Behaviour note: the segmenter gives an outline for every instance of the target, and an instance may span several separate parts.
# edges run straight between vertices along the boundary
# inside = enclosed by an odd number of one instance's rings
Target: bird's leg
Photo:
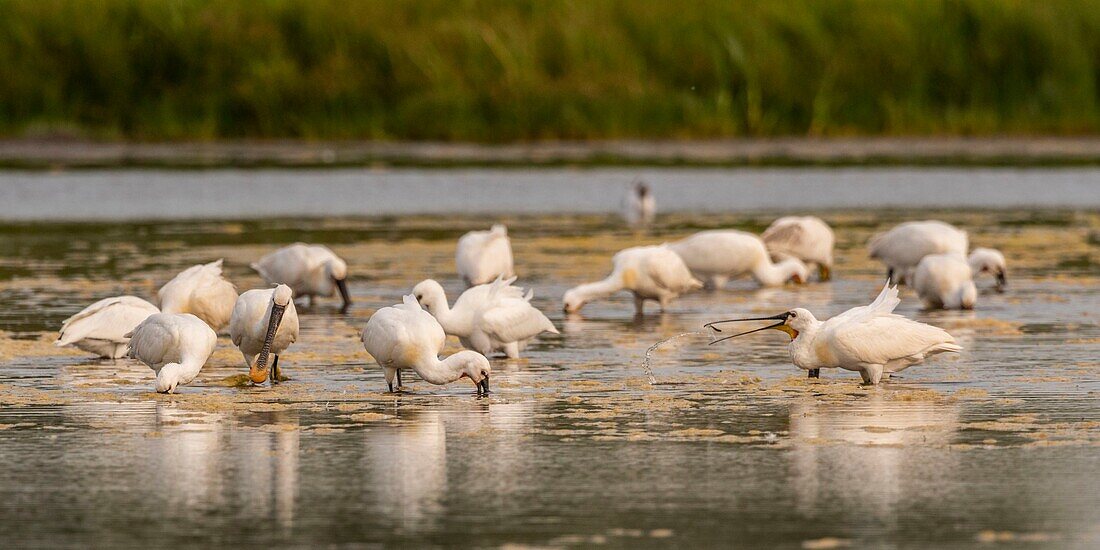
[[[520,356],[520,349],[519,342],[512,342],[505,345],[503,350],[507,358],[512,359],[518,359]]]
[[[897,281],[895,281],[894,276],[895,271],[891,266],[887,271],[887,280],[893,284],[897,284]]]
[[[397,385],[399,389],[403,391],[403,383],[401,377],[400,370],[397,370],[396,373]],[[391,392],[393,391],[391,385]]]
[[[314,304],[314,296],[311,294],[307,296],[308,304],[307,302],[307,307],[312,308]]]
[[[818,379],[820,376],[820,371],[819,367],[814,369],[809,369],[808,372],[808,378],[814,379]]]
[[[831,271],[830,267],[824,264],[818,264],[819,277],[820,281],[829,281],[831,278]]]
[[[271,375],[270,379],[272,385],[279,383],[279,371],[278,369],[279,355],[275,353],[271,369]]]
[[[644,298],[637,295],[634,296],[635,314],[639,316],[644,315]]]

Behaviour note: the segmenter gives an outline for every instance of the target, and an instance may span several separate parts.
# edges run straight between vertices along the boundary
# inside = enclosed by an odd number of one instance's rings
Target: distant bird
[[[496,224],[488,231],[470,231],[459,239],[456,251],[456,265],[459,276],[470,286],[488,283],[500,276],[507,278],[514,276],[513,255],[507,229],[504,225]]]
[[[58,340],[54,344],[59,347],[73,346],[101,357],[115,359],[123,357],[128,353],[129,338],[124,335],[130,332],[142,321],[152,314],[159,313],[159,309],[141,298],[126,295],[102,299],[63,321]]]
[[[642,228],[651,224],[655,218],[656,210],[655,200],[648,186],[644,182],[638,181],[628,190],[622,202],[622,217],[631,228]]]
[[[669,249],[678,254],[694,276],[705,281],[708,287],[718,289],[723,287],[729,279],[748,274],[763,286],[778,286],[790,281],[803,284],[808,277],[808,269],[801,260],[791,257],[777,263],[773,263],[763,241],[754,234],[733,230],[711,230],[698,233],[669,245]]]
[[[955,254],[933,254],[924,257],[917,266],[912,279],[912,286],[926,307],[934,309],[973,309],[977,299],[977,290],[973,281],[971,267],[962,256]]]
[[[250,379],[258,385],[268,378],[267,362],[270,355],[274,355],[270,375],[272,385],[279,382],[278,366],[280,354],[296,341],[299,335],[299,321],[293,301],[293,293],[289,286],[281,284],[271,289],[254,289],[242,293],[236,301],[230,324],[230,336],[233,343],[239,348],[250,371]]]
[[[292,288],[295,298],[308,297],[311,306],[315,296],[330,297],[338,290],[343,302],[342,310],[345,311],[352,305],[346,281],[348,274],[347,263],[326,246],[295,243],[272,252],[250,265],[270,285],[285,284]]]
[[[402,387],[399,370],[410,368],[416,371],[421,378],[432,384],[441,385],[453,382],[464,377],[473,381],[477,388],[478,395],[488,394],[489,390],[490,363],[485,356],[475,351],[463,350],[440,361],[439,356],[445,345],[446,335],[439,323],[432,315],[423,310],[412,295],[405,295],[402,304],[381,308],[371,316],[362,334],[361,339],[366,350],[384,370],[390,392],[394,391],[393,381],[396,374],[398,387]]]
[[[789,351],[793,364],[809,371],[810,378],[818,378],[820,368],[842,368],[859,372],[865,384],[878,384],[880,380],[936,354],[961,351],[952,336],[942,329],[914,321],[892,313],[899,302],[897,287],[890,287],[888,283],[871,305],[856,307],[824,321],[819,321],[807,309],[797,308],[775,316],[713,322],[703,326],[721,332],[713,325],[730,322],[774,320],[779,322],[767,326],[715,340],[713,343],[767,329],[776,329],[787,333],[791,338]]]
[[[235,286],[222,276],[222,259],[214,262],[192,266],[177,275],[158,290],[158,299],[162,313],[191,313],[205,322],[216,331],[223,331],[228,324],[237,298]]]
[[[460,295],[453,307],[449,307],[444,289],[437,281],[430,279],[418,283],[413,289],[414,298],[431,314],[435,317],[447,334],[459,337],[465,347],[479,352],[486,356],[495,351],[503,351],[508,358],[517,358],[530,340],[544,332],[560,333],[545,315],[529,303],[533,295],[530,291],[525,297],[521,288],[511,286],[515,278],[505,280],[499,278],[492,283],[471,287]]]
[[[764,232],[761,237],[766,247],[772,255],[795,257],[807,264],[817,266],[820,280],[826,281],[831,278],[835,237],[831,228],[822,219],[812,216],[787,216],[775,220]]]
[[[956,254],[964,258],[969,247],[968,233],[942,221],[929,220],[906,222],[898,225],[886,232],[875,235],[869,242],[870,257],[882,261],[887,267],[887,278],[895,282],[903,282],[908,284],[917,265],[923,257],[932,254]]]
[[[153,369],[156,374],[155,388],[158,393],[172,393],[178,385],[190,383],[198,374],[213,352],[217,341],[217,335],[206,322],[191,314],[156,313],[151,315],[125,336],[130,338],[129,357],[137,359]]]
[[[995,288],[999,291],[1004,291],[1007,285],[1007,268],[1005,258],[1001,252],[995,249],[978,247],[972,250],[967,260],[972,272],[973,277],[976,279],[980,274],[987,273],[995,277]]]
[[[644,300],[657,300],[663,312],[673,299],[687,291],[702,288],[703,284],[693,277],[682,259],[667,244],[656,246],[644,246],[625,249],[615,254],[612,259],[612,272],[602,281],[583,284],[568,290],[563,297],[564,311],[568,313],[578,312],[587,302],[609,296],[621,290],[628,290],[634,294],[635,312],[639,315],[644,314]]]

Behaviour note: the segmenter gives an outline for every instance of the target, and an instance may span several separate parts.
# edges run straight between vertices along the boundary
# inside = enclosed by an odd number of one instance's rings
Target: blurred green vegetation
[[[361,1],[307,0],[0,0],[0,135],[10,137],[67,134],[106,139],[152,140],[250,138],[462,140],[493,141],[605,138],[696,138],[793,135],[1084,134],[1100,130],[1097,87],[1100,80],[1100,2],[1085,0],[807,0],[670,2],[632,0],[520,1],[404,0]]]

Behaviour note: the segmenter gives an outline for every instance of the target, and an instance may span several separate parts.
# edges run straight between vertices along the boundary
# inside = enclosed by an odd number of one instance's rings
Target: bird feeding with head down
[[[126,295],[102,299],[63,321],[56,346],[72,346],[104,358],[116,359],[126,356],[129,350],[129,339],[125,335],[133,330],[138,324],[149,316],[159,312],[158,308],[141,298]]]
[[[816,266],[821,281],[831,280],[835,236],[831,228],[822,219],[812,216],[786,216],[775,220],[760,236],[768,250],[773,256],[797,258],[809,266]]]
[[[710,230],[700,232],[669,245],[669,249],[679,255],[693,276],[704,281],[708,288],[721,289],[729,279],[748,274],[762,286],[779,286],[788,282],[803,283],[808,277],[808,269],[802,261],[795,257],[789,257],[777,263],[773,263],[763,241],[754,234],[733,230]]]
[[[256,384],[260,384],[270,377],[272,385],[279,382],[279,357],[299,337],[299,321],[293,301],[293,293],[289,286],[281,284],[271,289],[254,289],[242,293],[236,303],[230,324],[230,336],[233,343],[239,348],[249,369],[249,379]],[[269,375],[268,360],[273,356]]]
[[[250,265],[267,283],[273,285],[284,284],[290,287],[296,298],[307,297],[311,306],[315,296],[330,297],[338,291],[342,301],[342,311],[346,312],[352,304],[347,284],[348,270],[346,262],[326,246],[297,243],[276,250]]]
[[[190,313],[201,319],[217,332],[222,332],[228,324],[237,298],[235,286],[223,277],[222,260],[220,259],[214,262],[193,266],[181,272],[158,290],[158,299],[161,313]]]
[[[791,337],[788,349],[792,362],[797,366],[808,371],[811,378],[818,378],[821,368],[840,368],[859,372],[865,384],[874,385],[893,374],[939,353],[958,352],[962,349],[950,334],[940,328],[914,321],[893,313],[899,302],[897,287],[891,287],[888,283],[870,305],[856,307],[821,322],[808,310],[799,307],[774,316],[726,320],[707,323],[704,327],[720,332],[716,325],[725,323],[755,321],[776,321],[767,326],[716,339],[712,343],[773,328],[786,333]]]
[[[446,334],[436,319],[422,308],[412,295],[404,295],[402,304],[381,308],[372,315],[362,333],[361,340],[365,349],[383,369],[389,391],[394,393],[394,380],[396,376],[398,390],[403,387],[399,372],[404,369],[412,369],[424,380],[435,385],[444,385],[466,377],[475,384],[478,395],[487,395],[489,391],[489,377],[491,369],[488,359],[477,351],[465,350],[454,353],[443,360],[439,359],[446,341]]]
[[[191,314],[156,313],[151,315],[135,327],[133,331],[124,336],[129,339],[129,357],[137,359],[151,368],[156,374],[155,388],[158,393],[172,393],[178,385],[190,383],[200,372],[216,346],[217,335],[206,322]]]
[[[499,276],[506,278],[514,276],[513,254],[506,226],[497,223],[488,231],[471,231],[462,236],[457,243],[455,257],[457,273],[469,286],[490,283]]]
[[[653,300],[658,302],[662,311],[680,294],[703,287],[703,283],[694,278],[682,259],[667,244],[657,246],[643,246],[624,249],[615,254],[612,259],[612,272],[601,281],[582,284],[568,290],[563,297],[563,308],[566,313],[577,313],[585,304],[593,300],[603,298],[622,290],[630,291],[634,295],[635,315],[644,314],[644,301]]]

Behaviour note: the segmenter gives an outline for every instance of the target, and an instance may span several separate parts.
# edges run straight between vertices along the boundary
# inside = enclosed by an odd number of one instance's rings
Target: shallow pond
[[[775,215],[766,212],[663,216],[650,235],[634,235],[603,215],[493,217],[509,223],[522,282],[563,333],[537,341],[520,361],[494,360],[493,395],[478,400],[470,383],[438,388],[413,380],[408,394],[392,396],[358,341],[357,334],[375,308],[394,303],[423,277],[439,278],[454,299],[453,246],[461,232],[488,224],[488,218],[395,217],[146,223],[10,223],[0,227],[0,470],[0,538],[20,546],[191,544],[205,546],[321,545],[357,543],[420,546],[540,547],[706,545],[825,548],[886,543],[903,548],[1000,542],[1086,548],[1100,543],[1100,358],[1099,215],[1093,211],[1004,211],[972,213],[889,210],[820,212],[837,229],[839,255],[835,281],[767,290],[736,280],[725,291],[686,295],[666,313],[634,318],[628,295],[588,305],[579,317],[560,314],[560,296],[568,286],[605,275],[612,252],[629,245],[667,241],[703,228],[732,227],[759,232]],[[170,397],[152,393],[152,371],[131,361],[102,361],[51,345],[60,321],[98,298],[126,292],[148,297],[177,271],[195,263],[225,257],[228,275],[242,290],[262,284],[247,265],[277,245],[298,240],[328,243],[349,261],[355,307],[344,316],[330,299],[301,310],[302,335],[280,364],[291,380],[274,388],[237,385],[246,368],[226,337],[196,381]],[[652,362],[657,385],[650,384],[641,366],[645,351],[654,342],[732,315],[779,312],[798,304],[824,317],[870,301],[881,287],[882,269],[866,258],[866,238],[900,220],[939,217],[969,229],[974,245],[1000,247],[1010,260],[1010,292],[997,295],[984,280],[976,311],[924,312],[907,289],[899,313],[948,328],[967,349],[957,358],[941,356],[878,387],[862,388],[855,372],[828,371],[812,382],[788,362],[783,334],[762,334],[709,347],[705,335],[682,337],[657,350]]]

